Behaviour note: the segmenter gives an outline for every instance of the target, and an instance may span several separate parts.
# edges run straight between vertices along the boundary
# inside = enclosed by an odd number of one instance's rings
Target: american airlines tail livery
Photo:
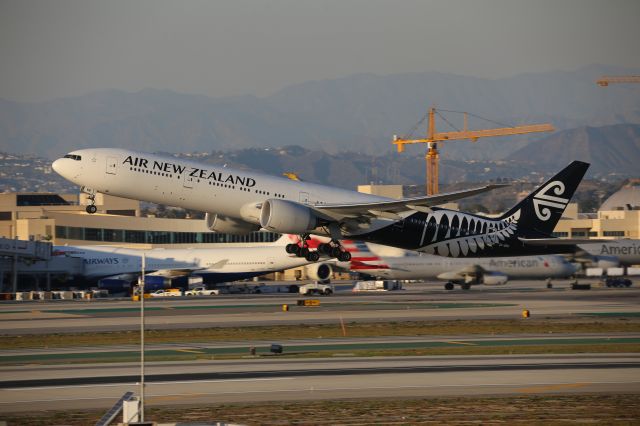
[[[573,252],[575,242],[565,242],[551,237],[551,233],[586,171],[589,165],[576,160],[499,218],[494,219],[472,214],[438,208],[433,206],[492,190],[503,185],[490,185],[475,189],[421,197],[393,199],[310,183],[180,159],[171,156],[143,153],[124,149],[97,148],[74,151],[55,161],[51,167],[61,176],[78,185],[93,198],[97,192],[186,208],[206,212],[206,225],[211,231],[229,233],[248,233],[263,228],[274,232],[300,235],[304,244],[288,244],[286,251],[315,262],[322,253],[348,262],[351,255],[340,246],[340,239],[359,240],[451,257],[484,257],[528,255],[548,253],[551,245],[554,252]],[[310,234],[329,236],[332,240],[311,251],[306,242]],[[89,205],[86,212],[96,213],[96,205]]]

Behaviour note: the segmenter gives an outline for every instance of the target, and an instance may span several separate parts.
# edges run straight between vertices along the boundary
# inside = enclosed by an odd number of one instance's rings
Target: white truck
[[[150,293],[150,296],[155,297],[160,297],[177,296],[181,296],[182,294],[181,290],[177,288],[172,288],[170,289],[160,289]]]
[[[219,295],[220,291],[216,289],[207,289],[207,288],[203,286],[199,286],[189,290],[185,292],[186,297],[187,296],[204,296]]]
[[[312,283],[304,285],[299,287],[299,292],[301,295],[305,295],[309,296],[314,294],[327,296],[332,294],[333,290],[331,286],[323,284],[317,283]]]

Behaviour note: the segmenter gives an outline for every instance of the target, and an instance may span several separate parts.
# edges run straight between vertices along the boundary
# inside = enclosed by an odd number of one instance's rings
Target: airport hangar
[[[55,245],[113,245],[140,249],[163,248],[218,247],[223,244],[238,245],[253,245],[275,241],[280,235],[267,232],[256,232],[246,235],[234,235],[211,232],[206,227],[203,220],[159,218],[141,215],[140,202],[98,193],[96,200],[99,214],[91,215],[85,213],[85,206],[89,203],[86,194],[72,195],[60,195],[53,193],[0,193],[0,237],[29,241],[49,242]],[[579,213],[577,204],[570,203],[553,234],[558,237],[587,238],[627,238],[640,239],[640,186],[628,185],[608,198],[597,213]],[[402,185],[364,185],[358,187],[358,191],[395,198],[403,197]],[[4,253],[0,253],[0,283],[7,282],[4,275],[15,274],[16,261]],[[304,267],[271,275],[267,278],[281,280],[307,279]],[[34,256],[27,256],[21,262],[19,270],[27,270]],[[45,273],[48,271],[31,271],[31,273]],[[349,278],[342,275],[333,278]],[[455,204],[446,207],[455,209]],[[70,264],[67,270],[74,270]]]

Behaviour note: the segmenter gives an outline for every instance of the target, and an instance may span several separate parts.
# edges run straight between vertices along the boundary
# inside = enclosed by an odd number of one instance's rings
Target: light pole
[[[140,379],[140,422],[144,422],[145,391],[145,373],[144,369],[145,365],[145,344],[144,340],[145,320],[144,314],[145,286],[145,269],[146,257],[144,252],[142,253],[141,270],[141,275],[139,288],[140,290],[140,315],[141,319],[140,326]]]

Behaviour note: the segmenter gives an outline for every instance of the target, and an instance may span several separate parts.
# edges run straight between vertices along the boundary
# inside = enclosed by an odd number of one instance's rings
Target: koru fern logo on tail
[[[565,186],[563,182],[559,181],[553,181],[544,186],[533,198],[534,209],[537,216],[540,220],[545,221],[549,220],[551,217],[551,212],[549,207],[553,208],[564,209],[569,201],[569,199],[558,197],[565,193]],[[556,195],[548,195],[551,191]]]

